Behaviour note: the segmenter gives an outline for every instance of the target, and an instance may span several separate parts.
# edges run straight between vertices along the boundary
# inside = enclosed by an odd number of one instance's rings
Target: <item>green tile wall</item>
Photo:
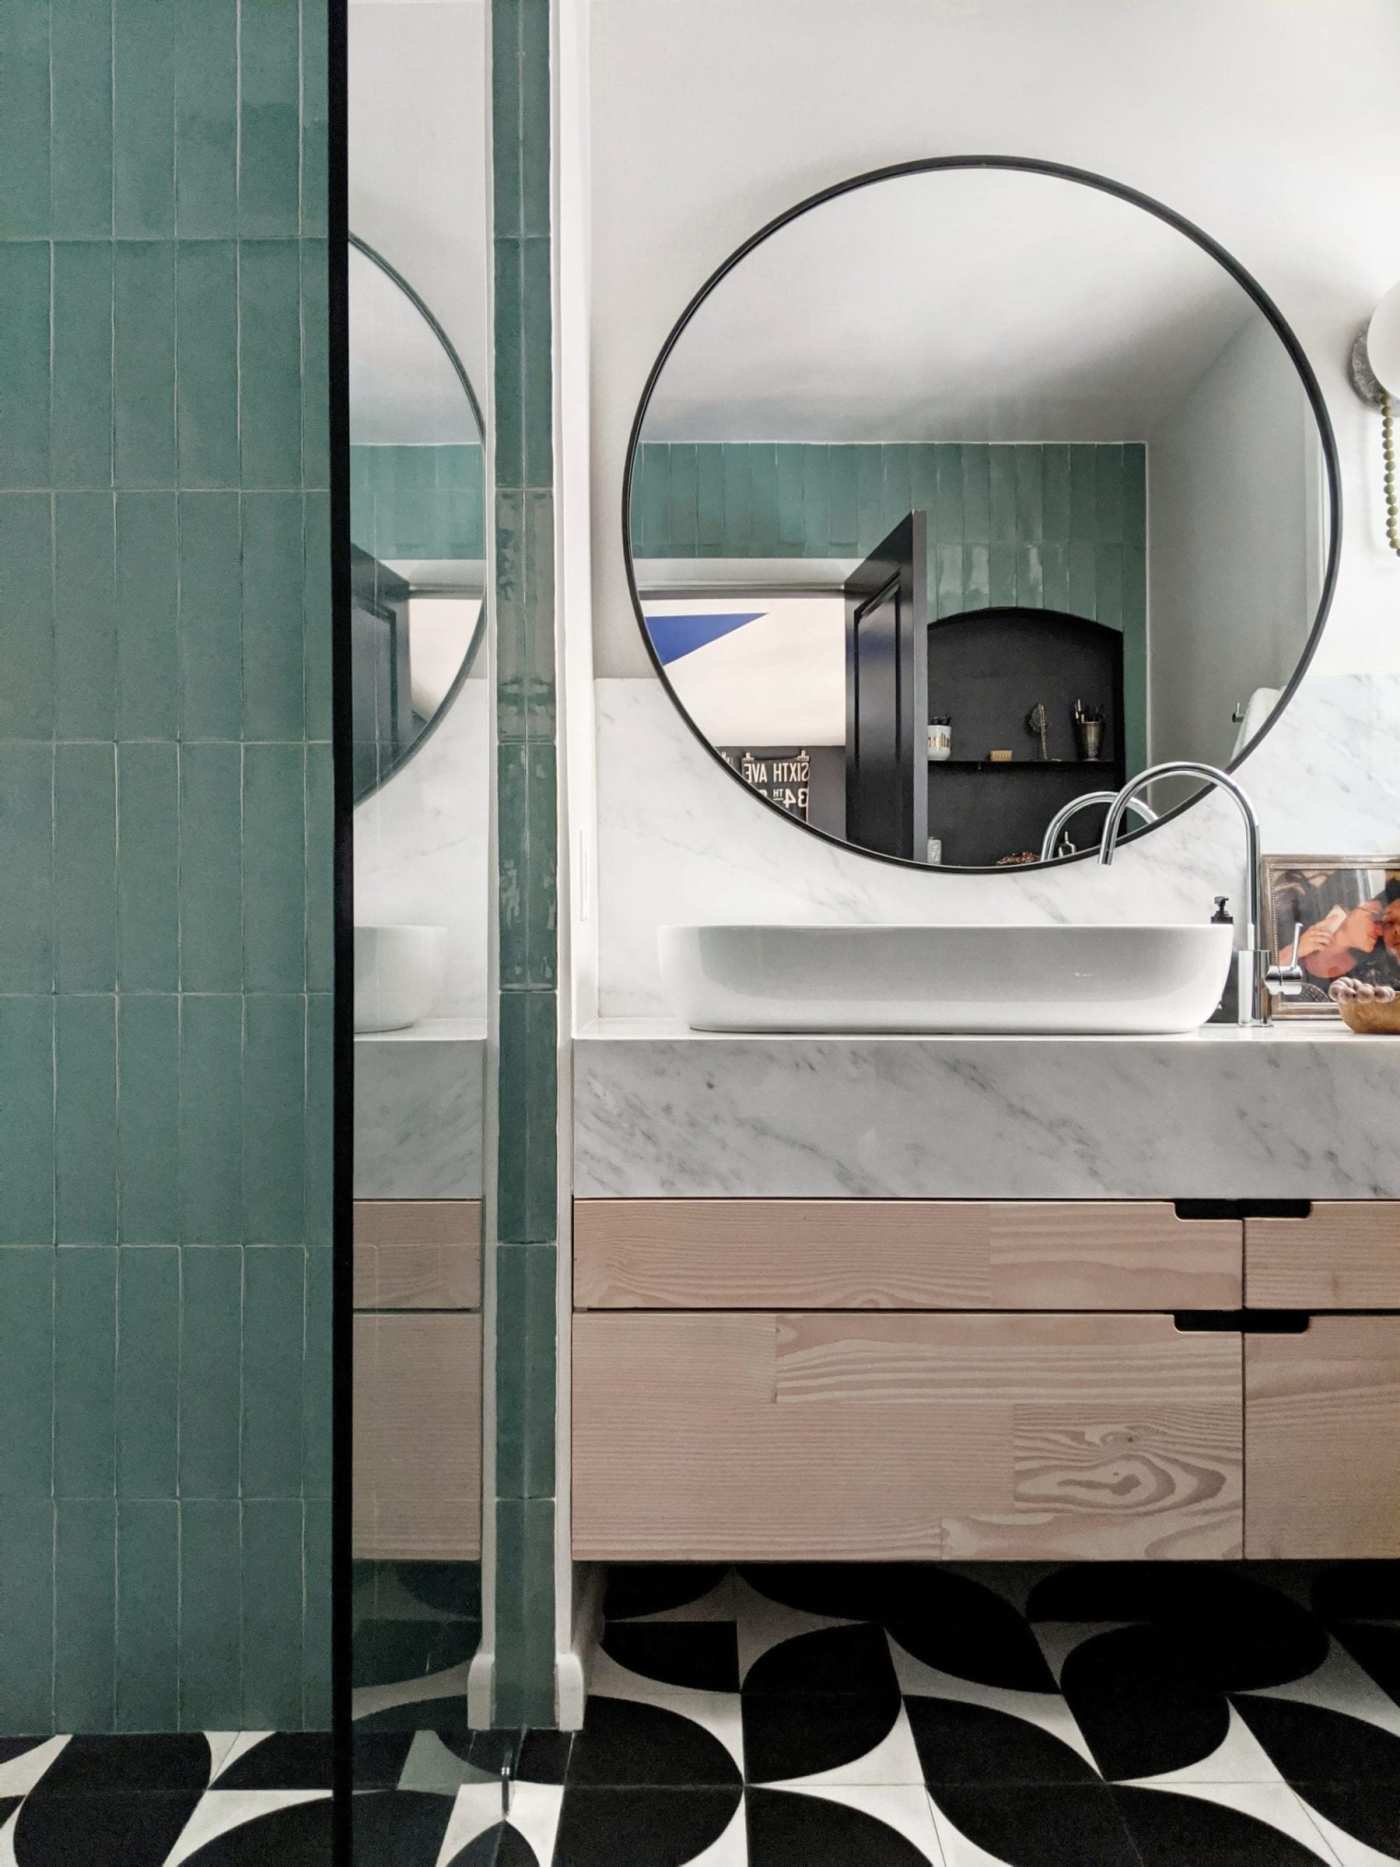
[[[351,446],[351,533],[354,543],[381,560],[407,558],[482,560],[484,553],[485,450],[479,445],[402,446],[385,444]]]
[[[645,443],[639,449],[632,496],[632,544],[637,558],[836,558],[865,555],[911,507],[928,513],[928,583],[932,616],[1010,605],[1071,611],[1123,631],[1126,747],[1130,771],[1146,763],[1146,450],[1142,444],[912,445],[833,445],[758,442],[729,444]]]
[[[325,0],[9,0],[0,29],[0,666],[0,1062],[7,1106],[0,1127],[0,1564],[5,1596],[0,1732],[324,1726],[328,1721],[330,1009],[329,583],[325,334]]]
[[[499,995],[499,1132],[495,1223],[496,1407],[496,1533],[494,1718],[499,1725],[550,1725],[554,1718],[553,1559],[556,1513],[557,1032],[558,1028],[553,406],[550,203],[550,0],[492,0],[494,477],[494,606],[496,637]]]

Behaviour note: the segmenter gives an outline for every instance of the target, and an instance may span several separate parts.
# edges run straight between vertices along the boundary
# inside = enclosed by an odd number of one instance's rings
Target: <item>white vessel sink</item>
[[[443,977],[446,930],[441,924],[359,925],[354,928],[354,1030],[363,1034],[409,1028],[430,1013],[440,993]]]
[[[1219,1002],[1229,972],[1233,930],[1229,925],[932,927],[890,926],[662,926],[658,933],[663,984],[678,1014],[697,1030],[760,1032],[883,1032],[1155,1034],[1191,1031],[1207,1021]]]

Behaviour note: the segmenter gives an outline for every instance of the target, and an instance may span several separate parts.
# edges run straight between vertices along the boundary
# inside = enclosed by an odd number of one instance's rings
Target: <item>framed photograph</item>
[[[1275,1000],[1273,1014],[1278,1020],[1340,1016],[1328,993],[1332,982],[1342,977],[1400,988],[1400,856],[1268,855],[1263,858],[1263,945],[1287,964],[1294,958],[1294,928],[1298,927],[1297,956],[1306,978],[1301,997]]]

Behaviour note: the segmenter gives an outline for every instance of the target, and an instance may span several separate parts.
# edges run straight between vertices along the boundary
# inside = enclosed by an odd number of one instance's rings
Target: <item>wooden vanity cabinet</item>
[[[1310,1311],[1400,1309],[1400,1201],[1315,1201],[1305,1216],[1294,1218],[1250,1217],[1245,1219],[1245,1303],[1250,1308]]]

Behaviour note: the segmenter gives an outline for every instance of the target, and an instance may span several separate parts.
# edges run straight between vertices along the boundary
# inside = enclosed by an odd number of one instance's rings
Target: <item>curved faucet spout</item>
[[[1092,791],[1073,798],[1056,813],[1048,825],[1042,840],[1040,860],[1046,863],[1055,857],[1060,836],[1070,821],[1083,810],[1099,804],[1112,804],[1117,794],[1107,791]],[[1157,821],[1157,813],[1141,799],[1131,798],[1128,807],[1146,824]]]

